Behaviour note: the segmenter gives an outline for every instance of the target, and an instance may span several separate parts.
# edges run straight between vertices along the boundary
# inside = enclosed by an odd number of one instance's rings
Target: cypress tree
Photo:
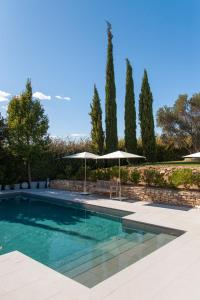
[[[125,123],[125,148],[127,152],[131,152],[132,153],[136,152],[137,147],[136,130],[136,119],[135,102],[134,89],[134,85],[132,75],[132,67],[128,59],[126,59],[126,84],[125,105],[125,117],[124,115]]]
[[[113,52],[112,37],[113,39],[111,24],[107,22],[107,34],[108,38],[107,57],[106,76],[105,97],[105,111],[106,119],[105,117],[106,129],[106,150],[107,152],[111,152],[117,150],[118,146],[117,127],[117,119],[116,112],[117,108],[116,105],[116,93],[115,82],[114,69],[113,56]]]
[[[148,79],[147,71],[145,70],[144,69],[144,74],[142,82],[141,92],[139,98],[139,115],[141,131],[142,144],[143,148],[144,155],[146,156],[149,161],[154,161],[156,157],[156,144],[154,128],[153,108],[152,107],[153,102],[153,98]]]
[[[102,113],[101,104],[98,92],[96,87],[94,84],[94,93],[92,101],[92,102],[91,106],[90,104],[91,110],[89,114],[91,117],[91,123],[92,127],[91,131],[92,145],[94,150],[97,154],[101,154],[103,153],[104,141],[104,134],[102,126]]]
[[[6,124],[5,120],[2,116],[0,112],[0,154],[3,147],[4,141],[5,143],[6,133]],[[1,154],[0,156],[1,158]]]

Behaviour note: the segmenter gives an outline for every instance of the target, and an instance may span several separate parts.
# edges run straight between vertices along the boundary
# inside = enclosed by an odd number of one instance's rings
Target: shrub
[[[131,171],[129,178],[131,182],[135,184],[136,185],[140,182],[141,176],[140,172],[138,170],[135,170]]]
[[[88,180],[92,181],[96,181],[98,179],[96,170],[90,170],[87,175]]]
[[[169,182],[171,186],[178,187],[183,185],[185,188],[189,188],[193,183],[193,178],[192,169],[178,169],[174,171],[173,172],[169,178]]]
[[[145,183],[149,186],[153,185],[154,171],[155,170],[150,170],[146,169],[148,170],[144,170],[143,179]]]
[[[129,179],[129,174],[127,169],[123,168],[122,167],[120,171],[121,175],[120,178],[121,176],[121,183],[127,183]]]
[[[64,170],[64,174],[66,179],[70,179],[73,175],[73,169],[71,165],[66,165]]]
[[[109,169],[108,169],[110,173],[110,177],[113,179],[120,177],[119,176],[119,168],[116,166],[113,167]]]
[[[163,187],[165,187],[167,184],[164,178],[163,174],[162,174],[158,171],[156,170],[148,169],[144,171],[143,179],[148,186],[152,186],[153,185]]]
[[[102,177],[102,180],[110,180],[111,176],[111,173],[109,169],[102,169],[102,174],[101,172],[102,176],[101,174]]]
[[[126,168],[122,168],[121,167],[120,172],[121,183],[127,183],[129,178],[129,174],[127,169]],[[119,174],[119,167],[117,166],[112,167],[110,170],[109,168],[110,174],[110,178],[115,179],[117,178],[118,180]]]
[[[112,179],[118,179],[119,175],[119,168],[116,166],[115,166],[111,168],[98,169],[94,170],[88,172],[88,179],[92,181],[101,180],[107,180],[105,181]],[[120,171],[121,173],[121,182],[123,183],[127,183],[129,178],[129,174],[127,169],[123,168],[122,167]]]
[[[193,184],[200,188],[200,173],[196,173],[192,175],[192,180]]]
[[[111,173],[109,169],[98,169],[96,170],[95,171],[95,175],[97,181],[97,179],[100,180],[110,180],[111,176]]]
[[[78,180],[84,180],[85,174],[85,168],[82,166],[81,166],[76,173],[75,176],[72,176],[73,179]]]

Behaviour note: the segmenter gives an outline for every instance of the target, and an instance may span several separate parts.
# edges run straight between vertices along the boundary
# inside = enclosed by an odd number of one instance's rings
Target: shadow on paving
[[[157,207],[162,208],[175,210],[188,211],[192,209],[192,207],[184,206],[166,205],[168,204],[151,203],[147,203],[147,204],[144,205],[146,206]]]

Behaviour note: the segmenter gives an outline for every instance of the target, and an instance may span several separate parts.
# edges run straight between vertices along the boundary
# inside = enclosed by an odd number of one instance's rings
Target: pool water
[[[107,215],[78,208],[58,206],[50,203],[35,201],[30,201],[19,197],[16,199],[6,199],[0,203],[0,255],[12,251],[17,250],[61,273],[89,287],[91,287],[111,276],[130,265],[174,239],[177,235],[161,232],[154,232],[146,230],[140,230],[132,228],[126,228],[119,217]]]

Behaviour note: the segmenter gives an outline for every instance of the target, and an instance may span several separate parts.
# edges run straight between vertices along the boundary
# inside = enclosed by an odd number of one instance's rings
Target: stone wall
[[[141,186],[122,185],[122,196],[126,197],[129,199],[140,201],[144,200],[149,202],[167,204],[171,205],[188,206],[193,207],[200,204],[200,192],[196,191],[188,190],[190,191],[158,188]],[[52,188],[78,192],[83,191],[83,181],[61,180],[52,180],[50,183],[50,187]],[[87,182],[87,190],[92,193],[102,194],[109,196],[110,192],[109,188],[105,189],[100,189],[97,182]]]

